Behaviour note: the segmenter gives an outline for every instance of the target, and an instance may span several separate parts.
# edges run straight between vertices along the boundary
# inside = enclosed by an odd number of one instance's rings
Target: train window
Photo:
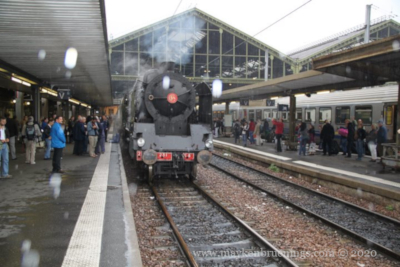
[[[302,120],[303,119],[302,116],[302,110],[301,109],[297,109],[296,112],[296,119],[298,120]]]
[[[260,119],[261,121],[262,117],[262,110],[256,110],[256,120]]]
[[[316,116],[316,109],[314,108],[309,108],[305,109],[305,121],[310,122],[315,122]]]
[[[393,116],[393,110],[392,106],[388,106],[387,108],[386,106],[385,115],[385,121],[386,125],[390,125],[392,124]]]
[[[336,111],[335,122],[337,124],[344,124],[346,119],[350,119],[350,107],[346,106],[342,106],[340,107],[336,107]]]
[[[327,107],[320,107],[319,110],[319,122],[322,123],[326,120],[331,120],[332,116],[332,109]]]
[[[283,121],[287,121],[288,119],[288,112],[282,112],[282,119]]]
[[[271,110],[265,110],[267,109],[263,110],[263,119],[266,119],[271,117],[272,115],[270,111]]]
[[[255,115],[254,110],[249,110],[249,120],[252,119],[254,120],[255,119]]]
[[[359,119],[361,119],[364,125],[371,125],[372,121],[372,107],[370,106],[356,106],[355,109],[355,118],[358,122]]]

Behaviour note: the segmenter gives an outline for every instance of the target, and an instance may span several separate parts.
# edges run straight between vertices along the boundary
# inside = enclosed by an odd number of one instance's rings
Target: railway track
[[[284,180],[246,166],[234,161],[213,154],[211,166],[219,170],[232,177],[244,182],[249,185],[260,190],[299,210],[307,213],[336,228],[350,236],[362,242],[372,249],[376,249],[397,260],[400,260],[400,222],[396,220],[374,212],[370,211],[347,202]]]
[[[173,230],[187,259],[191,266],[298,266],[283,254],[271,244],[245,223],[235,216],[215,199],[200,187],[184,178],[183,180],[163,180],[152,186],[152,190]]]

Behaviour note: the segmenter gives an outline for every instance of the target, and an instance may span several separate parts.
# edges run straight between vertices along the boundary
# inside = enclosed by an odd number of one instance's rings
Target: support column
[[[38,86],[36,85],[32,85],[31,87],[33,99],[33,113],[34,119],[36,122],[40,122],[40,117],[41,111],[40,113],[41,107],[41,103],[40,90]]]
[[[290,97],[289,116],[289,142],[292,143],[296,142],[295,137],[296,136],[295,129],[296,121],[295,117],[296,111],[296,99],[295,95],[291,94]]]
[[[49,115],[48,103],[48,99],[43,97],[41,99],[42,108],[41,111],[41,117],[48,117]]]
[[[225,102],[225,113],[223,114],[228,115],[229,115],[230,110],[229,109],[230,101],[226,101],[228,102]]]
[[[17,91],[17,94],[15,106],[15,111],[18,121],[20,121],[21,122],[24,115],[23,107],[24,101],[23,102],[24,94],[21,92]]]
[[[398,131],[400,128],[400,80],[398,83],[398,93],[397,110],[397,125],[395,130],[396,136],[396,142],[399,147],[400,145],[400,133],[398,133]]]
[[[61,101],[57,101],[57,114],[56,112],[57,116],[63,115],[62,114],[62,102]]]

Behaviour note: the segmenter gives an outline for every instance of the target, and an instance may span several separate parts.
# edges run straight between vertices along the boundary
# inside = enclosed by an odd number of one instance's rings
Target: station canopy
[[[39,1],[21,0],[2,0],[0,11],[0,85],[10,89],[24,91],[22,86],[16,87],[11,86],[10,79],[13,75],[39,86],[54,86],[65,89],[70,89],[73,97],[92,105],[106,106],[112,104],[111,83],[109,68],[107,35],[104,0],[88,1],[73,0],[65,1],[43,0]],[[64,63],[67,48],[75,48],[78,54],[76,66],[69,70]],[[29,87],[24,90],[29,92]]]

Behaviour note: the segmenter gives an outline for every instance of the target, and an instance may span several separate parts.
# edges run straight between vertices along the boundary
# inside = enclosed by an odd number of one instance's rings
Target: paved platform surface
[[[248,151],[258,151],[255,153],[263,153],[265,156],[311,168],[314,168],[337,174],[354,178],[365,183],[374,184],[400,191],[400,173],[386,169],[386,171],[382,173],[382,165],[374,162],[370,162],[370,157],[365,157],[360,161],[356,161],[357,155],[353,153],[352,158],[346,158],[340,152],[338,155],[326,156],[322,156],[322,152],[317,152],[317,154],[312,156],[299,156],[297,151],[288,151],[288,150],[278,153],[276,151],[276,145],[273,143],[265,143],[259,146],[248,144],[245,149],[241,144],[237,144],[238,147]],[[234,138],[222,137],[215,139],[216,143],[223,142],[234,145]]]
[[[67,171],[61,175],[54,175],[50,173],[52,166],[51,160],[43,161],[44,153],[43,149],[36,152],[36,165],[25,164],[25,154],[18,148],[18,159],[10,161],[10,173],[14,178],[0,180],[0,267],[17,266],[141,266],[140,256],[135,238],[135,230],[120,150],[118,144],[106,143],[106,153],[96,158],[72,155],[72,145],[68,145],[64,150],[62,162],[62,168]]]

